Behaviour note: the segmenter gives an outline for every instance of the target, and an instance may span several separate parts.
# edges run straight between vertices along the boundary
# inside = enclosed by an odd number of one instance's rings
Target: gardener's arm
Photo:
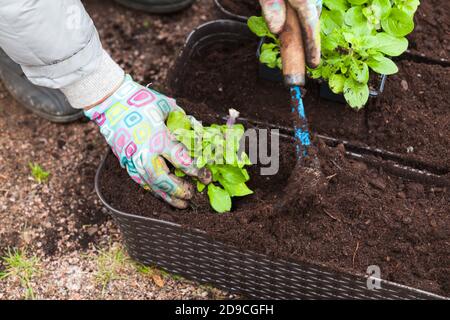
[[[262,7],[264,16],[271,31],[276,34],[280,33],[283,29],[286,19],[286,5],[289,3],[297,12],[304,36],[304,44],[306,52],[306,59],[309,66],[313,68],[317,67],[320,62],[321,51],[320,42],[320,23],[319,18],[322,6],[322,0],[259,0]]]
[[[173,100],[133,82],[103,49],[95,26],[79,0],[14,0],[0,0],[0,47],[15,61],[19,64],[30,81],[37,85],[59,89],[64,93],[74,108],[84,109],[87,116],[98,124],[102,133],[123,167],[127,170],[132,179],[176,207],[185,208],[192,194],[191,186],[169,173],[164,158],[189,175],[197,177],[204,183],[210,182],[211,178],[209,172],[202,172],[197,169],[184,146],[174,140],[165,125],[165,120],[170,112],[174,110],[182,111]]]

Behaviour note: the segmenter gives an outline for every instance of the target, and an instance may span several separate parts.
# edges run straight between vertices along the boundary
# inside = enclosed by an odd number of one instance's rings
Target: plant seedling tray
[[[271,68],[266,65],[262,63],[259,63],[259,75],[262,79],[275,82],[282,82],[283,78],[281,70],[277,68]],[[333,93],[326,82],[320,79],[318,82],[320,86],[320,96],[323,98],[328,100],[345,104],[347,103],[343,95],[344,94],[337,94]],[[369,95],[370,98],[376,98],[380,96],[383,92],[385,87],[387,76],[385,75],[379,75],[374,82],[376,86],[370,88]],[[260,41],[257,50],[256,54],[256,58],[259,60],[262,45],[265,43],[266,39],[264,36]]]
[[[214,0],[214,2],[216,6],[227,18],[232,19],[238,21],[245,22],[247,21],[249,17],[242,15],[241,14],[232,12],[226,9],[222,4],[222,0]]]

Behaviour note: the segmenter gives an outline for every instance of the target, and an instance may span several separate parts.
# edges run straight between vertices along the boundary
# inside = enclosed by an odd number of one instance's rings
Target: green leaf
[[[197,184],[196,182],[198,192],[201,192],[199,193],[203,192],[203,191],[206,187],[207,186],[199,181],[197,181]]]
[[[196,160],[196,167],[200,169],[206,166],[206,165],[208,161],[208,159],[202,155],[203,156],[199,156]]]
[[[182,171],[180,169],[176,168],[174,172],[175,176],[179,177],[183,177],[187,175]]]
[[[401,10],[410,16],[413,17],[417,9],[420,4],[420,1],[418,0],[394,0],[394,4],[395,3],[397,8]]]
[[[336,54],[335,49],[340,46],[344,48],[348,47],[348,44],[343,35],[340,31],[335,29],[333,32],[328,35],[324,36],[322,36],[322,40],[321,42],[323,50],[331,52],[332,54]]]
[[[376,39],[376,43],[374,48],[387,55],[392,56],[398,56],[405,52],[408,47],[408,40],[403,37],[397,37],[389,34],[385,32],[377,33],[375,37]]]
[[[242,151],[240,155],[238,155],[238,163],[240,168],[241,168],[246,165],[249,166],[253,164],[251,161],[251,160],[247,154],[248,153],[243,152]]]
[[[349,6],[347,0],[324,0],[323,3],[323,5],[327,8],[331,10],[342,11],[346,11]]]
[[[363,14],[362,11],[362,7],[360,6],[356,6],[351,8],[345,13],[345,23],[350,26],[354,26],[353,27],[362,25],[367,24],[367,20]]]
[[[277,65],[277,61],[279,54],[279,50],[274,50],[267,47],[263,47],[260,56],[260,62],[267,65],[271,68],[275,68]]]
[[[380,20],[385,18],[389,16],[391,8],[391,4],[390,0],[373,0],[372,5],[371,4],[372,9],[375,14],[376,18]]]
[[[168,117],[167,124],[168,129],[172,132],[175,132],[180,129],[189,130],[191,129],[191,125],[189,119],[183,112],[179,111],[170,112],[170,113]]]
[[[282,58],[280,57],[278,57],[277,62],[277,68],[281,70],[282,70]]]
[[[381,56],[372,57],[366,61],[367,63],[370,67],[372,69],[379,74],[390,75],[394,74],[398,72],[398,68],[394,62],[390,59],[380,55]]]
[[[351,77],[346,80],[344,86],[344,96],[348,104],[353,108],[357,109],[361,109],[365,105],[368,100],[369,96],[369,89],[367,84],[362,84],[356,81]]]
[[[245,177],[240,168],[229,165],[219,166],[219,171],[223,178],[229,183],[233,184],[237,184],[242,183],[247,181],[246,177]]]
[[[259,37],[263,37],[267,36],[271,33],[263,17],[262,17],[253,16],[248,19],[247,24],[250,30]]]
[[[323,9],[322,14],[320,19],[321,27],[321,31],[327,35],[329,34],[335,30],[340,28],[344,22],[344,15],[343,11],[331,10]]]
[[[330,64],[324,63],[321,68],[322,76],[323,79],[329,79],[330,76],[336,73],[339,69],[340,68],[338,64]]]
[[[219,213],[223,213],[228,212],[231,210],[232,204],[231,198],[228,192],[225,190],[211,183],[211,184],[208,185],[208,195],[212,208]]]
[[[359,60],[353,59],[350,65],[350,74],[357,82],[365,84],[368,82],[369,78],[369,69],[366,63]]]
[[[208,165],[207,167],[211,172],[213,177],[213,181],[217,181],[219,176],[220,176],[218,168],[218,165]]]
[[[329,79],[329,86],[332,91],[336,94],[339,94],[343,92],[344,86],[344,85],[346,78],[343,74],[333,74]]]
[[[390,12],[389,16],[381,21],[381,23],[383,30],[392,35],[398,37],[403,37],[407,35],[413,31],[414,27],[414,23],[413,18],[403,11],[397,8],[393,8]]]
[[[322,77],[321,66],[319,65],[318,67],[314,69],[308,68],[308,72],[311,78],[316,79],[318,79]]]
[[[229,182],[219,180],[219,183],[221,183],[227,192],[233,197],[241,197],[253,194],[254,192],[250,189],[248,187],[245,183],[233,184],[227,183]]]
[[[242,168],[241,171],[244,176],[246,179],[246,181],[250,180],[250,176],[247,170]]]

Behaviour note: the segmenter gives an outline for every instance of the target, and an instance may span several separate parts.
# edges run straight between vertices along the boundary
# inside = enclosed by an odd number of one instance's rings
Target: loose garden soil
[[[415,31],[408,37],[410,41],[410,46],[409,48],[412,53],[438,60],[443,60],[449,63],[450,41],[450,1],[432,0],[422,0],[419,8],[415,16]]]

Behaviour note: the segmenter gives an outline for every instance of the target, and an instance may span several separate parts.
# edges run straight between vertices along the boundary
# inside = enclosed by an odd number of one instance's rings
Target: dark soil
[[[198,196],[190,209],[183,211],[173,209],[136,185],[121,168],[116,158],[111,155],[107,158],[100,180],[101,192],[113,207],[122,211],[182,224],[187,227],[205,230],[211,237],[242,248],[293,261],[307,261],[322,264],[337,270],[364,273],[369,265],[381,266],[382,278],[446,295],[450,294],[448,258],[449,254],[450,220],[448,209],[450,205],[450,193],[447,189],[425,185],[389,175],[382,171],[371,168],[363,163],[346,159],[343,154],[344,150],[342,144],[335,148],[330,148],[316,141],[319,146],[318,154],[323,174],[328,177],[318,193],[307,201],[292,201],[285,203],[284,193],[294,194],[293,184],[287,188],[287,184],[295,165],[293,144],[285,141],[281,145],[281,170],[276,176],[261,177],[256,166],[252,168],[250,186],[255,191],[255,195],[235,200],[232,213],[221,215],[213,213],[205,203],[204,198]],[[300,172],[295,178],[301,186],[309,174]],[[297,200],[305,196],[298,190]]]
[[[379,99],[372,99],[364,109],[358,112],[343,104],[320,98],[317,82],[309,81],[304,100],[306,110],[312,130],[318,133],[382,148],[405,155],[411,158],[432,164],[446,172],[450,170],[448,151],[450,147],[450,111],[448,104],[450,93],[448,86],[450,79],[450,69],[441,66],[400,60],[398,74],[388,78],[384,94]],[[254,43],[240,43],[235,46],[231,45],[215,44],[194,57],[185,70],[178,70],[181,86],[173,91],[177,97],[189,97],[192,101],[205,103],[224,115],[230,107],[241,111],[241,116],[286,126],[292,126],[292,118],[289,105],[289,91],[280,84],[258,79],[258,64],[255,57],[256,39]]]
[[[257,0],[219,0],[219,2],[223,8],[232,13],[236,15],[247,17],[254,16],[261,16],[261,8]]]
[[[412,53],[439,60],[444,60],[449,61],[450,43],[450,1],[434,0],[422,0],[419,8],[415,16],[415,24],[416,24],[414,32],[408,37],[410,41],[410,49]]]

